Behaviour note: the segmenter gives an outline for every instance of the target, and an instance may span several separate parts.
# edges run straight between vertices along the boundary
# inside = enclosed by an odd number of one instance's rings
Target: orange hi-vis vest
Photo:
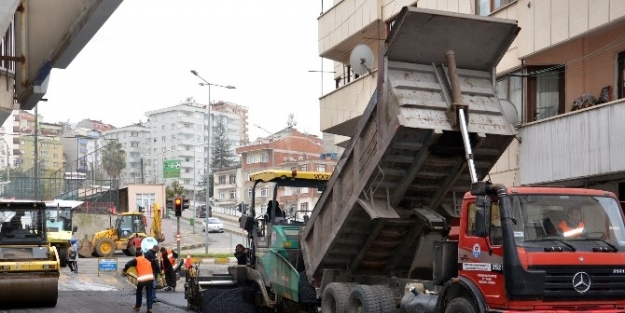
[[[173,256],[173,250],[169,249],[166,250],[167,254],[167,257],[172,267],[173,268],[176,264],[176,260]],[[165,264],[161,257],[161,269],[164,270],[165,268]]]
[[[576,237],[582,234],[583,230],[584,230],[584,226],[583,222],[579,222],[578,226],[574,228],[570,227],[566,221],[561,221],[560,225],[559,223],[559,227],[563,232],[563,236],[566,237]]]
[[[140,282],[152,281],[154,280],[154,276],[152,268],[152,263],[144,257],[140,256],[135,258],[137,263],[136,267],[137,275],[137,281]]]
[[[175,260],[173,253],[173,250],[169,249],[167,249],[167,256],[169,260],[171,265],[174,266],[176,262],[176,258]]]

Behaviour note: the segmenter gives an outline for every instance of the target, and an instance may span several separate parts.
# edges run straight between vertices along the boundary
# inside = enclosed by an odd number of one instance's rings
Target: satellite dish
[[[367,73],[371,73],[371,69],[373,64],[374,59],[374,55],[372,50],[368,46],[364,44],[360,44],[353,49],[350,56],[350,63],[351,67],[355,74],[362,75]]]
[[[504,115],[507,121],[511,124],[515,126],[517,125],[518,121],[518,113],[516,107],[509,101],[505,99],[499,99],[500,102],[503,110]]]
[[[297,123],[294,119],[294,115],[295,114],[291,113],[290,112],[289,117],[287,121],[287,125],[289,128],[293,127],[297,125]]]

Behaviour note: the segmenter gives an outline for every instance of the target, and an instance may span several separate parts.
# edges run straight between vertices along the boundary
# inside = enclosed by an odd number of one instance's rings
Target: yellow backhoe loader
[[[0,307],[4,309],[12,307],[38,307],[42,306],[53,307],[57,304],[60,269],[59,255],[56,248],[48,243],[46,229],[46,203],[39,201],[15,200],[0,200]]]
[[[83,257],[89,257],[93,256],[100,257],[108,257],[113,256],[116,251],[121,250],[125,255],[134,256],[137,249],[141,247],[141,241],[145,238],[149,236],[155,238],[159,243],[165,240],[164,236],[162,232],[161,213],[160,206],[154,202],[153,209],[152,227],[148,236],[146,228],[147,223],[145,217],[142,212],[127,212],[118,214],[114,225],[112,225],[106,230],[95,233],[91,240],[85,237],[82,241],[79,251],[79,255]]]

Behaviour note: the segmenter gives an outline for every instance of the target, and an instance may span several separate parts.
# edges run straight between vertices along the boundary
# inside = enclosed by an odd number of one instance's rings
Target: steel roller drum
[[[144,253],[149,250],[155,245],[157,245],[159,244],[157,240],[155,238],[151,237],[147,237],[142,239],[141,246],[142,252]]]
[[[19,307],[23,306],[34,307],[52,307],[56,306],[58,295],[58,277],[56,272],[51,274],[4,274],[0,283],[0,302],[3,307]]]

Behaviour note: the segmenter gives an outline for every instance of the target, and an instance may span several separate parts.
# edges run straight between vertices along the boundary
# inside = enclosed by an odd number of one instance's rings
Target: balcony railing
[[[526,185],[556,183],[575,179],[612,174],[625,171],[625,164],[622,160],[625,153],[625,123],[625,98],[615,101],[552,117],[528,124],[518,130],[522,142],[519,149],[519,163],[520,183]]]
[[[351,136],[355,126],[376,88],[377,84],[377,71],[373,70],[372,73],[361,77],[342,87],[324,96],[320,100],[320,118],[322,131],[345,136]]]

